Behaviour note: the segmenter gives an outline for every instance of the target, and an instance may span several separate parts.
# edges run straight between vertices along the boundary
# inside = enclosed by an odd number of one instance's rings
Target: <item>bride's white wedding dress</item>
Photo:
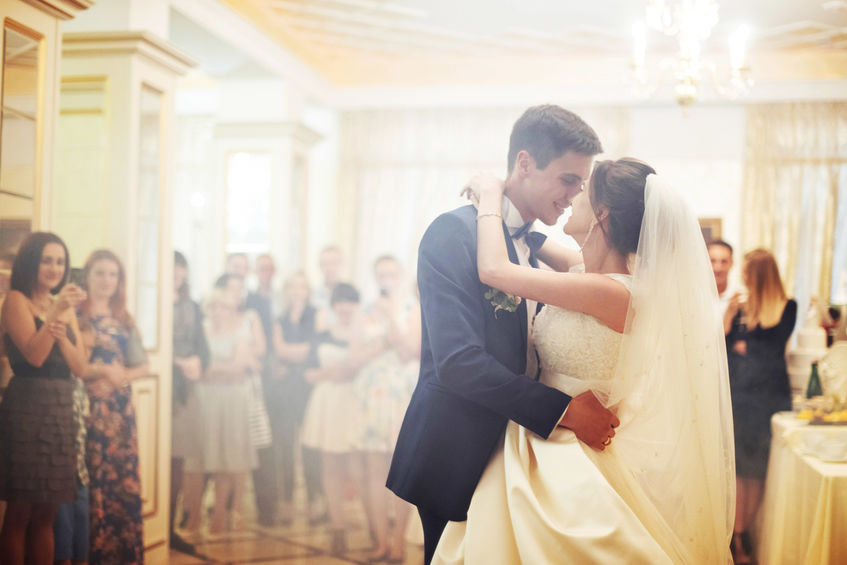
[[[631,487],[624,461],[616,454],[614,441],[604,452],[595,451],[578,441],[572,431],[560,427],[546,440],[509,421],[502,447],[492,457],[474,493],[466,522],[449,522],[442,536],[432,563],[505,564],[599,563],[662,564],[673,562],[642,521],[654,512]],[[541,363],[541,381],[572,396],[600,388],[615,376],[622,336],[590,316],[546,305],[534,320],[533,335]],[[607,275],[629,286],[631,277],[625,275]]]

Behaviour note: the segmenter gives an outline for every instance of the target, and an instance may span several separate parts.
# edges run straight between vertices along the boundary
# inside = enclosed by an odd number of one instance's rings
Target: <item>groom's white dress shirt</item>
[[[525,299],[527,308],[527,358],[525,374],[535,379],[538,370],[538,360],[533,335],[533,325],[536,314],[537,300]],[[522,227],[525,223],[518,210],[505,195],[502,200],[501,215],[511,235]],[[512,239],[518,258],[519,264],[523,266],[531,266],[529,263],[530,249],[524,237]],[[562,414],[562,418],[567,411],[567,406]]]
[[[536,376],[538,368],[538,364],[532,332],[533,322],[536,314],[537,302],[529,299],[524,299],[526,303],[527,323],[527,353],[526,374],[532,378]],[[526,223],[517,209],[505,195],[502,201],[501,215],[510,234],[513,234]],[[529,266],[530,249],[524,237],[512,239],[520,265]]]

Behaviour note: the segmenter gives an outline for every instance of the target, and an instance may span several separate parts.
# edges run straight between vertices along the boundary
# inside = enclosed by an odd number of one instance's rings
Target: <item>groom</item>
[[[590,392],[572,398],[535,380],[537,375],[537,359],[528,329],[536,312],[535,304],[524,299],[513,311],[495,309],[496,299],[485,296],[489,290],[478,278],[476,260],[477,247],[476,209],[469,205],[444,214],[432,222],[419,247],[418,276],[422,315],[422,345],[419,381],[409,404],[393,457],[387,487],[418,507],[425,535],[425,562],[429,564],[447,520],[464,521],[475,488],[510,419],[546,439],[557,426],[569,427],[585,443],[600,450],[617,420]],[[603,150],[595,131],[576,115],[553,104],[529,108],[514,125],[510,139],[508,169],[503,210],[504,232],[511,262],[538,267],[534,254],[538,233],[528,243],[523,236],[536,218],[551,226],[582,190],[590,174],[592,159]]]

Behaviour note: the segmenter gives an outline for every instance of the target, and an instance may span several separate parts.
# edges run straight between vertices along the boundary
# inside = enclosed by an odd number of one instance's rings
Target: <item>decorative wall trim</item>
[[[144,411],[145,417],[150,419],[153,423],[153,430],[144,436],[145,441],[153,442],[150,448],[153,453],[153,461],[145,461],[152,471],[148,475],[153,477],[153,484],[149,491],[149,497],[144,497],[145,490],[144,485],[146,476],[141,476],[142,486],[141,490],[142,498],[142,517],[146,518],[158,514],[159,486],[159,463],[161,447],[159,441],[161,422],[160,392],[161,380],[159,374],[153,374],[134,381],[133,386],[133,402],[136,409],[136,416],[143,411],[140,409],[142,401],[148,409]],[[147,447],[142,453],[142,447],[139,441],[139,462],[141,462],[142,455],[147,452]],[[145,395],[150,395],[151,401],[145,400]],[[147,507],[152,503],[152,508]]]
[[[157,548],[160,547],[166,543],[166,539],[160,539],[148,545],[145,545],[144,548],[145,553]]]
[[[160,38],[151,33],[134,31],[120,32],[99,32],[69,33],[63,34],[63,56],[75,55],[90,56],[104,56],[120,54],[140,55],[170,70],[178,75],[184,75],[192,67],[196,66],[196,62],[191,58]]]
[[[94,4],[94,0],[23,0],[23,1],[48,14],[63,20],[69,20],[74,18],[78,12],[89,8]]]
[[[274,138],[293,139],[307,148],[323,139],[322,135],[303,124],[298,122],[272,122],[266,123],[244,122],[216,123],[214,133],[216,138],[240,139],[247,138]]]

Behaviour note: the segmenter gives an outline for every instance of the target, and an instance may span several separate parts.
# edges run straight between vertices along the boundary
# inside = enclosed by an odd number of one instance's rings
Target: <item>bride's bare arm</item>
[[[582,255],[577,251],[566,247],[548,238],[537,252],[537,257],[543,262],[554,270],[560,272],[568,272],[571,267],[583,263]]]
[[[475,179],[480,189],[480,198],[477,230],[478,234],[477,263],[480,280],[484,283],[507,293],[590,315],[615,331],[623,332],[631,294],[623,284],[604,275],[591,273],[562,273],[535,269],[514,264],[509,260],[500,217],[503,185],[501,180],[486,176]]]

